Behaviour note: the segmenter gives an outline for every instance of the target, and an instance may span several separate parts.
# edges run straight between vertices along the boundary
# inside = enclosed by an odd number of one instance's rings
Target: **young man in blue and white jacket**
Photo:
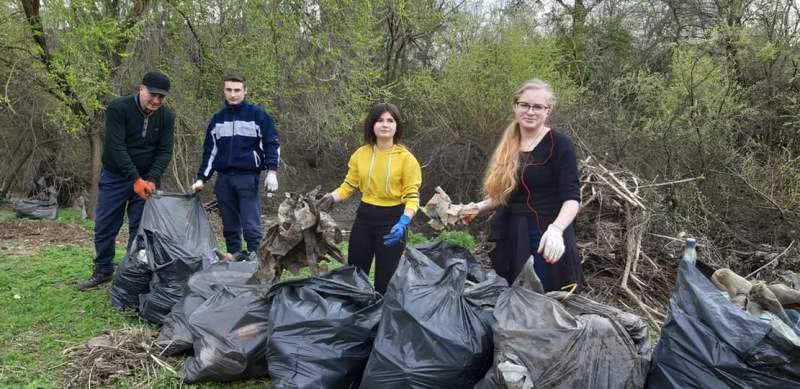
[[[229,75],[224,78],[225,106],[210,119],[205,138],[204,145],[203,161],[198,171],[197,180],[191,187],[196,191],[203,191],[204,182],[208,181],[215,171],[219,173],[215,188],[215,192],[221,212],[223,224],[223,232],[228,252],[241,259],[253,259],[262,238],[260,214],[260,174],[263,169],[268,171],[263,185],[267,191],[272,192],[278,190],[277,171],[280,154],[278,136],[271,118],[262,107],[245,101],[246,89],[245,79],[238,75]],[[242,234],[247,244],[247,249],[250,253],[246,258],[242,249],[241,238]]]

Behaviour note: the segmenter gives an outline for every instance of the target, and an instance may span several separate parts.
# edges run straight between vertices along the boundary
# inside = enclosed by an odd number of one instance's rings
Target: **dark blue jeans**
[[[144,205],[144,201],[133,190],[133,181],[113,174],[102,168],[99,184],[99,190],[95,213],[95,235],[94,239],[96,254],[94,261],[96,272],[107,274],[113,273],[114,269],[115,241],[123,222],[124,216],[127,210],[129,229],[129,238],[127,248],[129,249],[136,236],[140,222]]]
[[[218,176],[215,188],[215,192],[223,221],[223,231],[228,253],[238,253],[242,252],[241,236],[244,235],[248,251],[256,252],[262,238],[260,211],[260,196],[259,173],[242,173],[222,173]]]

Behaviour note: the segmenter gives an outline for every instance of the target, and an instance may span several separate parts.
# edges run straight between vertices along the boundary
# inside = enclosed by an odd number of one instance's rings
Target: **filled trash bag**
[[[647,388],[684,388],[691,387],[714,388],[800,388],[800,348],[778,332],[771,324],[741,309],[720,292],[696,267],[686,261],[681,261],[676,285],[670,300],[670,312],[668,320],[662,328],[661,337],[654,352],[647,383]]]
[[[266,355],[267,328],[269,309],[266,299],[268,287],[264,285],[223,285],[211,287],[219,290],[193,311],[188,319],[188,325],[193,341],[194,354],[186,360],[183,370],[183,380],[187,383],[194,383],[204,381],[232,381],[263,377],[268,374]]]
[[[377,334],[360,386],[365,389],[394,388],[470,388],[483,376],[492,363],[492,309],[498,296],[507,285],[505,280],[492,272],[486,277],[486,281],[476,284],[467,281],[468,266],[464,258],[442,256],[442,267],[415,248],[407,248],[384,296],[382,315]]]
[[[124,256],[115,274],[111,285],[108,290],[112,305],[118,309],[137,309],[139,306],[139,298],[140,294],[147,294],[150,289],[150,283],[153,273],[148,263],[143,251],[135,250],[131,250],[130,253],[137,253],[132,258],[129,253]],[[138,242],[133,247],[137,247]],[[136,255],[139,253],[143,255]]]
[[[54,195],[47,199],[26,199],[15,202],[15,208],[16,216],[26,218],[38,219],[57,220],[58,208],[57,197]]]
[[[382,300],[363,271],[353,266],[345,266],[327,273],[304,279],[286,281],[275,285],[270,291],[271,308],[269,318],[268,352],[267,357],[272,386],[277,389],[290,388],[357,388],[369,356],[380,319]]]
[[[486,280],[487,275],[482,269],[480,263],[474,255],[465,247],[456,244],[440,241],[435,242],[420,244],[413,247],[443,268],[447,266],[449,260],[453,258],[461,258],[466,261],[467,269],[467,280],[476,283],[482,282]]]
[[[183,298],[173,306],[172,311],[164,318],[156,344],[161,347],[163,355],[174,355],[191,350],[193,346],[193,339],[188,324],[189,317],[196,309],[212,296],[223,286],[240,286],[255,283],[253,278],[256,271],[256,264],[253,260],[249,262],[224,262],[214,263],[208,268],[195,273],[189,278]]]
[[[149,265],[154,274],[150,284],[150,292],[140,296],[139,309],[141,317],[153,322],[161,323],[172,308],[183,296],[184,288],[190,276],[197,271],[207,267],[217,259],[214,253],[215,240],[209,221],[197,195],[173,194],[158,193],[146,202],[137,237],[143,241],[145,253]]]
[[[593,301],[584,297],[563,292],[541,293],[543,289],[533,269],[533,264],[530,259],[514,284],[499,297],[494,313],[497,321],[494,327],[494,367],[475,388],[565,388],[591,388],[595,389],[640,388],[645,384],[650,348],[646,324],[637,316]]]

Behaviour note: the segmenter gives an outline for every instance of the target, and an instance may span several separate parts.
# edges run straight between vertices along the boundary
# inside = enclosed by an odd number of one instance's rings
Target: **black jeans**
[[[382,207],[361,202],[350,235],[348,247],[348,263],[358,267],[368,274],[374,257],[376,265],[374,283],[376,289],[379,293],[384,294],[388,284],[396,269],[405,247],[405,241],[391,247],[386,247],[383,243],[383,236],[389,233],[393,225],[398,221],[404,210],[404,206]]]

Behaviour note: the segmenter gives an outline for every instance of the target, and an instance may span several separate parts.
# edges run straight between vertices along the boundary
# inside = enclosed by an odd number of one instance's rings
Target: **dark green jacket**
[[[108,106],[106,112],[105,140],[102,159],[103,167],[109,172],[133,181],[140,177],[148,181],[159,182],[167,167],[172,157],[174,138],[174,126],[175,116],[172,111],[162,106],[148,117],[146,131],[144,127],[145,119],[144,114],[139,106],[137,94],[114,99]]]

